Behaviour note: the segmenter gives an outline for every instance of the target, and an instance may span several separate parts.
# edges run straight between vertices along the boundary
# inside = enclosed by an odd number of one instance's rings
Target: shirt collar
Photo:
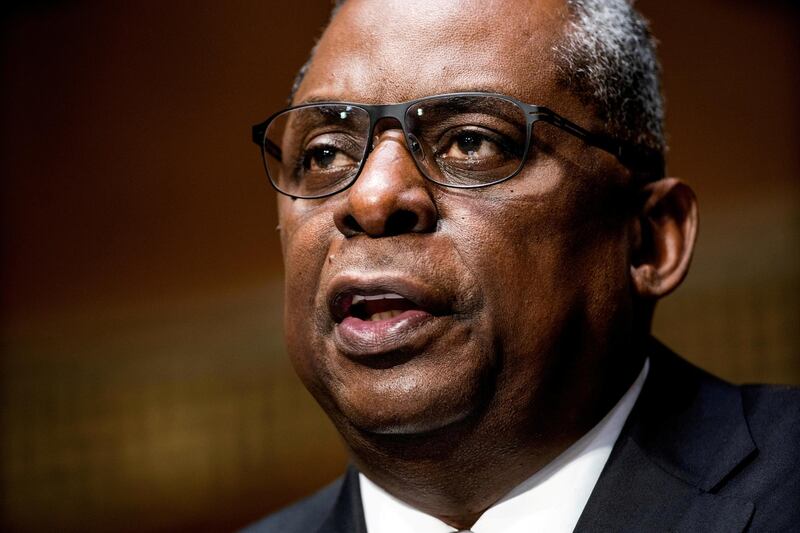
[[[483,514],[471,528],[472,533],[515,533],[541,530],[556,533],[573,531],[617,439],[641,391],[649,370],[649,359],[646,359],[638,376],[629,389],[599,423],[552,461],[516,487]],[[452,533],[454,528],[437,519],[414,508],[390,495],[363,475],[359,474],[361,494],[368,533]]]

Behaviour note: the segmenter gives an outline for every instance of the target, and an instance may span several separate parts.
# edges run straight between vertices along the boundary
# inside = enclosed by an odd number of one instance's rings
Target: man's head
[[[587,429],[638,369],[654,301],[678,285],[687,270],[696,228],[696,209],[690,189],[674,179],[644,183],[614,156],[548,124],[535,125],[528,161],[516,177],[483,189],[453,189],[434,184],[420,173],[398,123],[387,119],[376,125],[374,143],[357,180],[347,190],[323,199],[278,198],[286,279],[286,333],[289,352],[301,378],[329,414],[357,456],[381,447],[388,435],[453,437],[476,440],[478,449],[502,435],[494,444],[514,455],[537,445],[556,448]],[[486,0],[348,0],[332,18],[294,92],[294,104],[316,100],[390,104],[442,93],[488,90],[551,109],[588,130],[663,151],[657,69],[646,28],[623,1]]]

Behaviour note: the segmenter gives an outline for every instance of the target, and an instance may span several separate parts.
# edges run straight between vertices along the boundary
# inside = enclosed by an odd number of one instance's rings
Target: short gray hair
[[[569,17],[564,36],[553,49],[561,83],[579,97],[587,105],[591,106],[603,122],[606,133],[624,142],[643,147],[659,156],[658,163],[662,168],[650,169],[656,174],[663,173],[663,159],[666,149],[664,133],[664,107],[661,89],[661,72],[655,49],[656,43],[650,32],[648,22],[632,5],[633,0],[567,0]],[[308,59],[296,75],[289,98],[291,103],[308,69],[316,49],[315,45]],[[331,19],[346,0],[336,0],[331,15]]]
[[[564,37],[553,49],[562,83],[594,109],[603,122],[608,133],[621,140],[645,147],[663,155],[666,149],[664,134],[664,106],[661,90],[660,69],[655,50],[655,40],[650,33],[647,21],[636,11],[629,0],[567,0],[570,19],[565,29]]]

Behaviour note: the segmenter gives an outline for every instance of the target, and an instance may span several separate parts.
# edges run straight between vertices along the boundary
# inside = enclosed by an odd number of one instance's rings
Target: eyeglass
[[[397,120],[402,126],[406,145],[421,173],[429,180],[443,186],[466,189],[490,186],[508,180],[520,172],[532,151],[531,144],[534,123],[541,121],[551,124],[589,144],[612,154],[635,174],[659,178],[663,172],[663,160],[658,152],[590,132],[543,106],[531,105],[500,93],[464,92],[425,97],[398,104],[374,105],[340,102],[324,102],[301,104],[278,112],[252,128],[252,140],[261,147],[264,166],[271,183],[277,191],[292,198],[315,199],[327,197],[347,189],[356,181],[373,146],[370,141],[378,121],[389,118]]]

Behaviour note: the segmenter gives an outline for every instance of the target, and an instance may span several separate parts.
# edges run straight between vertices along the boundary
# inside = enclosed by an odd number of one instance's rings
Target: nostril
[[[364,233],[363,229],[356,219],[351,215],[346,215],[342,220],[342,224],[344,232],[347,236],[351,236],[359,234]]]
[[[414,232],[419,220],[419,218],[417,214],[411,211],[405,210],[398,210],[391,214],[387,219],[383,233],[388,236]]]

